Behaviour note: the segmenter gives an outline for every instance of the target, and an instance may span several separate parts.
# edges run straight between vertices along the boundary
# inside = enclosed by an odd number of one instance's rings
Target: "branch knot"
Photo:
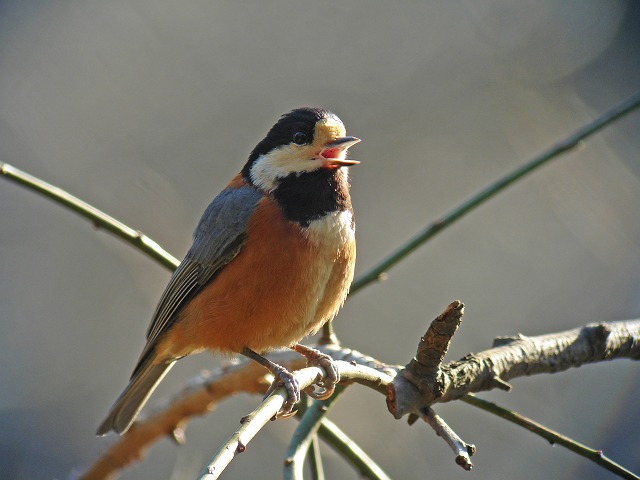
[[[387,405],[390,412],[399,419],[405,412],[402,407],[398,408],[398,394],[401,390],[403,399],[408,396],[413,398],[418,395],[421,399],[421,406],[426,407],[433,403],[442,396],[446,389],[447,378],[442,369],[442,364],[452,338],[460,324],[464,310],[462,302],[455,300],[431,323],[425,335],[421,337],[417,350],[416,357],[411,360],[387,388]]]

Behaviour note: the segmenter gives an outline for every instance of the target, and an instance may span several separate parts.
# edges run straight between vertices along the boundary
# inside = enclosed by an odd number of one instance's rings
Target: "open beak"
[[[346,137],[341,137],[325,145],[320,152],[320,157],[327,161],[327,166],[332,167],[352,166],[360,163],[359,161],[355,160],[340,158],[343,156],[347,149],[361,141],[359,138],[351,136],[344,136]]]

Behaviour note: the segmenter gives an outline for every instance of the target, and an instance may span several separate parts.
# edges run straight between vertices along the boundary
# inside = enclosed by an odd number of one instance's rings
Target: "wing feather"
[[[250,186],[245,186],[238,188],[227,188],[217,196],[205,211],[194,233],[193,244],[183,260],[172,276],[158,304],[147,332],[147,343],[137,365],[142,365],[147,355],[152,351],[159,338],[169,329],[184,306],[221,272],[224,267],[239,253],[244,243],[248,221],[262,195],[258,190]]]

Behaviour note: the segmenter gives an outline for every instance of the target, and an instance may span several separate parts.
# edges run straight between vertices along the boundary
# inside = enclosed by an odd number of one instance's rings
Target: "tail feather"
[[[112,407],[109,414],[96,431],[97,435],[103,435],[113,430],[119,434],[123,434],[129,429],[135,418],[159,383],[176,361],[175,360],[164,363],[152,363],[151,359],[146,362],[138,366],[128,385]]]

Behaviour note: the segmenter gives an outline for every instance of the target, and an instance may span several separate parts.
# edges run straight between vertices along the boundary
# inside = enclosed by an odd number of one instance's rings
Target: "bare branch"
[[[200,473],[199,480],[216,480],[236,455],[245,451],[248,444],[261,429],[267,423],[276,415],[288,397],[284,386],[275,390],[252,412],[243,419],[242,425],[222,446]],[[324,374],[323,370],[318,367],[310,367],[293,372],[302,390],[319,380]]]
[[[387,395],[387,401],[391,412],[398,418],[407,412],[423,418],[422,409],[434,403],[453,400],[467,393],[505,387],[507,379],[544,372],[552,373],[587,363],[624,357],[638,359],[640,355],[640,320],[593,325],[556,334],[528,337],[498,338],[494,348],[465,357],[459,361],[441,365],[442,357],[462,315],[463,305],[455,301],[437,319],[422,339],[420,351],[417,356],[424,363],[410,362],[429,372],[432,384],[420,382],[423,391],[407,379],[420,377],[416,372],[406,377],[405,372],[391,380],[402,367],[384,364],[359,352],[331,344],[317,347],[340,362],[341,373],[345,371],[343,385],[352,382],[362,383]],[[107,478],[119,469],[140,458],[149,445],[166,435],[177,441],[183,439],[183,431],[190,417],[207,413],[223,398],[240,392],[262,393],[266,388],[265,370],[253,362],[241,362],[216,371],[187,389],[163,410],[139,422],[81,477],[85,479]],[[289,350],[270,354],[273,359],[293,370],[304,366],[304,359]],[[354,456],[365,455],[355,459],[343,442],[340,447],[341,451],[358,469],[366,455],[356,445]],[[325,419],[317,432],[322,436],[338,438],[327,427],[330,423]],[[382,470],[371,472],[370,478],[387,478]],[[356,369],[357,375],[346,375],[347,369]],[[434,376],[433,368],[439,364],[441,372]]]
[[[317,434],[314,434],[312,440],[310,450],[311,448],[311,453],[309,456],[309,461],[310,467],[312,474],[312,480],[325,480],[324,471],[321,453],[320,448],[320,443]]]
[[[616,463],[605,455],[602,450],[595,450],[544,426],[524,416],[499,406],[496,404],[479,398],[472,394],[462,396],[461,400],[489,412],[499,416],[528,430],[544,438],[553,445],[558,444],[592,461],[622,478],[629,480],[640,480],[640,477]]]
[[[464,306],[460,301],[456,300],[449,305],[431,324],[419,343],[416,357],[412,359],[405,369],[401,370],[399,374],[418,387],[421,392],[433,388],[439,389],[445,381],[438,377],[443,376],[442,363],[452,338],[460,324],[464,313]],[[432,391],[433,396],[437,398],[443,394],[441,390]]]
[[[636,93],[630,97],[599,116],[570,135],[519,167],[510,172],[460,204],[449,212],[427,226],[424,230],[401,246],[352,283],[350,294],[354,294],[366,286],[376,281],[387,278],[386,272],[437,234],[453,224],[460,219],[512,184],[554,159],[576,147],[579,143],[625,115],[640,107],[640,93]]]
[[[184,431],[191,417],[205,415],[211,412],[219,402],[232,395],[240,393],[263,394],[269,384],[266,378],[268,372],[255,362],[242,359],[236,363],[213,371],[190,382],[189,386],[170,401],[158,406],[155,413],[139,420],[80,477],[84,480],[97,480],[111,477],[119,470],[136,461],[140,460],[151,445],[165,436],[169,436],[175,441],[184,441]],[[386,385],[396,373],[395,369],[357,351],[335,345],[317,345],[318,349],[338,360],[370,367],[383,373],[386,381],[378,385],[376,375],[371,376],[371,387],[384,394]],[[291,370],[305,367],[305,359],[291,350],[272,352],[268,357]],[[334,441],[340,443],[340,435],[334,435]],[[320,429],[323,435],[327,433],[327,429]],[[346,447],[346,451],[354,449]]]
[[[178,443],[184,443],[184,430],[190,417],[210,413],[219,402],[230,396],[241,392],[255,394],[263,393],[269,384],[264,378],[268,371],[254,362],[243,362],[218,369],[205,377],[199,378],[178,395],[171,403],[162,407],[145,419],[138,421],[81,476],[81,480],[97,480],[114,477],[117,471],[142,458],[149,446],[167,435]]]
[[[428,424],[432,427],[438,436],[444,439],[454,452],[455,456],[455,462],[467,471],[472,469],[473,465],[469,457],[474,455],[476,450],[474,445],[465,443],[449,426],[441,417],[434,413],[431,408],[425,408],[420,411],[420,417]]]
[[[374,480],[390,480],[390,478],[375,461],[364,452],[357,443],[350,438],[336,425],[328,419],[324,418],[319,428],[318,433],[322,439],[347,461],[358,471],[359,475],[363,478]]]
[[[468,393],[505,387],[506,380],[520,376],[541,373],[552,373],[591,362],[616,358],[640,358],[640,320],[633,321],[598,324],[554,334],[531,337],[500,338],[495,341],[499,346],[441,366],[441,374],[433,376],[440,384],[421,390],[408,380],[404,373],[391,381],[398,371],[402,370],[399,366],[387,365],[359,352],[335,345],[317,346],[320,350],[341,361],[341,368],[345,368],[345,362],[351,362],[347,367],[359,369],[357,377],[345,376],[343,383],[358,382],[387,394],[387,402],[392,413],[398,418],[407,413],[412,413],[422,417],[420,410],[434,403],[453,400]],[[83,475],[83,479],[96,479],[105,478],[134,461],[140,459],[149,445],[166,435],[179,440],[190,417],[209,413],[222,398],[241,392],[261,393],[266,389],[265,370],[253,362],[242,362],[216,371],[187,389],[160,412],[138,422]],[[292,352],[274,352],[271,358],[293,370],[304,366],[304,359]],[[462,314],[462,305],[455,302],[436,321],[441,328],[444,319],[456,325],[455,317]],[[435,364],[439,363],[448,340],[438,346]],[[432,335],[443,330],[435,327],[422,338],[432,342]],[[323,436],[329,434],[323,423],[317,433]],[[373,472],[371,478],[386,478],[384,472]],[[348,447],[344,454],[349,458]],[[363,463],[356,459],[354,465]]]
[[[286,390],[281,386],[260,404],[261,405],[248,415],[242,425],[217,452],[200,474],[199,480],[215,480],[238,453],[244,452],[248,444],[264,425],[279,411],[287,396]],[[336,362],[341,378],[370,386],[376,390],[392,381],[388,375],[364,366],[347,363],[343,361]],[[322,379],[325,373],[320,367],[308,367],[294,372],[302,390]]]
[[[286,455],[284,466],[284,476],[285,480],[302,480],[304,462],[308,451],[325,416],[329,409],[346,389],[338,385],[334,394],[329,398],[324,400],[314,401],[311,406],[307,408],[291,439]]]
[[[102,228],[125,241],[172,271],[176,269],[180,262],[157,243],[140,231],[133,229],[91,205],[81,200],[62,189],[37,178],[6,163],[0,161],[0,174],[8,179],[42,195],[88,219],[97,228]]]
[[[409,413],[414,413],[437,402],[447,402],[469,393],[508,387],[507,381],[513,378],[542,373],[554,373],[590,363],[617,358],[628,358],[636,360],[640,358],[640,320],[595,324],[558,333],[533,337],[519,336],[511,338],[498,338],[495,343],[496,347],[476,354],[470,354],[458,361],[448,363],[442,367],[437,375],[421,376],[415,361],[408,364],[406,368],[410,373],[402,372],[389,386],[387,393],[388,410],[397,418]]]

